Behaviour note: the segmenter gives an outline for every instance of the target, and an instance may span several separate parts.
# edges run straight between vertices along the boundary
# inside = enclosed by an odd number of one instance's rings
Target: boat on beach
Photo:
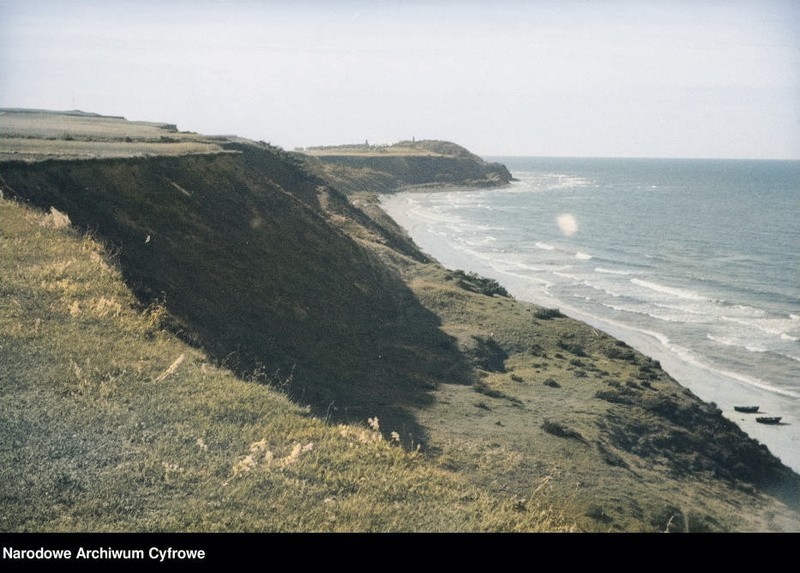
[[[780,423],[781,417],[758,417],[757,416],[756,421],[763,424],[772,424],[772,425]]]
[[[754,413],[758,412],[759,408],[759,406],[734,406],[734,410],[738,412],[745,413]]]

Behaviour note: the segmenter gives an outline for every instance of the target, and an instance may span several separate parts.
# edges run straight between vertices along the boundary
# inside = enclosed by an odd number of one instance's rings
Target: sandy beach
[[[764,445],[787,466],[800,474],[800,434],[786,430],[800,423],[800,402],[797,398],[754,386],[737,379],[735,373],[725,375],[707,368],[673,352],[655,336],[624,325],[595,317],[553,299],[543,299],[528,278],[500,271],[484,260],[472,257],[454,248],[425,221],[415,218],[405,207],[402,193],[382,196],[381,205],[385,212],[407,231],[421,249],[449,268],[472,271],[497,280],[517,299],[549,307],[558,307],[568,316],[587,323],[623,341],[645,354],[659,361],[666,372],[704,401],[715,403],[727,418],[735,422],[750,436]],[[755,422],[758,415],[782,416],[782,424],[766,425]],[[759,406],[759,414],[745,414],[734,411],[734,406]]]

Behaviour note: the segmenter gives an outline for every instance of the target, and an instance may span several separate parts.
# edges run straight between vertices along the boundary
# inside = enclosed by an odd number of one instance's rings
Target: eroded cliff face
[[[103,239],[117,252],[123,274],[143,305],[160,304],[169,312],[172,329],[242,375],[279,383],[292,395],[332,419],[365,419],[374,415],[423,437],[406,410],[429,402],[428,390],[440,381],[470,383],[468,368],[450,338],[439,330],[437,317],[419,304],[411,290],[371,252],[330,223],[329,216],[355,219],[357,214],[344,197],[279,151],[253,145],[229,145],[226,153],[197,156],[111,159],[81,161],[5,162],[1,168],[6,194],[46,210],[52,207],[68,215],[73,224]]]
[[[502,164],[477,162],[469,158],[446,156],[341,156],[331,155],[319,158],[325,162],[358,169],[369,169],[390,175],[396,187],[422,185],[460,185],[486,187],[500,186],[511,181],[511,175]]]

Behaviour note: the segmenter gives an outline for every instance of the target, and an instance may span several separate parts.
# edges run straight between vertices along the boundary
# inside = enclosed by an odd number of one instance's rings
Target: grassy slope
[[[4,371],[3,449],[5,529],[415,529],[461,530],[560,527],[566,522],[590,530],[782,530],[797,529],[797,478],[712,409],[681,389],[652,362],[573,320],[536,318],[536,307],[464,290],[464,279],[431,263],[377,207],[374,195],[359,193],[347,200],[278,149],[243,144],[227,146],[229,153],[207,156],[1,165],[5,191],[47,209],[54,204],[79,226],[107,239],[140,302],[136,303],[113,271],[85,270],[83,264],[103,262],[97,247],[68,230],[43,229],[41,216],[4,200],[2,219],[4,273],[2,281]],[[426,457],[410,457],[361,428],[329,428],[267,387],[241,379],[278,383],[319,418],[361,420],[378,415],[386,437],[398,429],[405,444],[425,442]],[[192,350],[158,328],[161,323],[207,350]],[[536,517],[542,503],[558,503],[558,513]],[[31,504],[25,490],[40,492],[44,502]],[[409,478],[393,475],[394,467],[410,468]],[[132,310],[143,303],[154,303],[144,315]],[[157,499],[172,499],[161,512]],[[239,379],[215,364],[233,368]]]
[[[328,425],[268,386],[240,379],[159,327],[164,310],[156,307],[144,313],[101,244],[69,227],[57,228],[57,218],[0,198],[0,350],[0,531],[366,531],[559,530],[567,527],[542,492],[524,508],[508,496],[490,494],[468,483],[462,476],[433,466],[424,456],[407,451],[363,425]]]
[[[464,454],[464,442],[478,452],[501,452],[514,462],[507,467],[475,466],[476,482],[509,495],[517,495],[541,479],[552,477],[553,497],[559,500],[561,509],[583,529],[634,530],[745,530],[798,529],[797,514],[798,479],[786,468],[726,419],[712,406],[706,405],[681,387],[649,359],[585,325],[566,318],[537,318],[537,307],[508,300],[474,294],[442,279],[448,275],[435,265],[412,265],[406,273],[423,303],[443,317],[443,330],[460,339],[462,347],[481,365],[481,383],[471,388],[449,386],[440,388],[433,407],[420,414],[420,422],[429,429],[432,443],[442,444],[448,467],[470,469],[475,460]],[[486,359],[486,347],[502,358],[494,364]],[[777,497],[769,500],[766,491]]]
[[[713,407],[702,402],[663,372],[658,364],[616,340],[584,324],[508,298],[480,294],[459,275],[430,262],[405,257],[377,243],[372,246],[390,266],[400,272],[421,302],[442,320],[442,329],[459,341],[459,346],[477,368],[479,382],[471,387],[444,385],[436,389],[432,406],[419,412],[419,422],[427,429],[443,466],[468,473],[476,483],[507,495],[519,496],[546,478],[561,509],[583,529],[635,531],[665,530],[718,531],[799,530],[798,502],[800,479]],[[354,193],[351,200],[386,227],[386,233],[403,233],[378,207],[374,194]],[[353,232],[369,244],[368,234]]]

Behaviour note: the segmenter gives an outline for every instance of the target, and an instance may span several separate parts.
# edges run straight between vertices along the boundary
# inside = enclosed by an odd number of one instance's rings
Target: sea
[[[448,267],[471,271],[499,280],[514,297],[556,309],[612,334],[659,361],[670,375],[706,402],[715,402],[725,415],[766,446],[787,465],[800,473],[800,161],[491,157],[505,164],[517,180],[498,189],[457,189],[400,192],[384,198],[382,206],[426,252]],[[782,417],[781,424],[769,426],[755,422],[757,415]],[[736,405],[759,406],[758,415],[735,412]]]

